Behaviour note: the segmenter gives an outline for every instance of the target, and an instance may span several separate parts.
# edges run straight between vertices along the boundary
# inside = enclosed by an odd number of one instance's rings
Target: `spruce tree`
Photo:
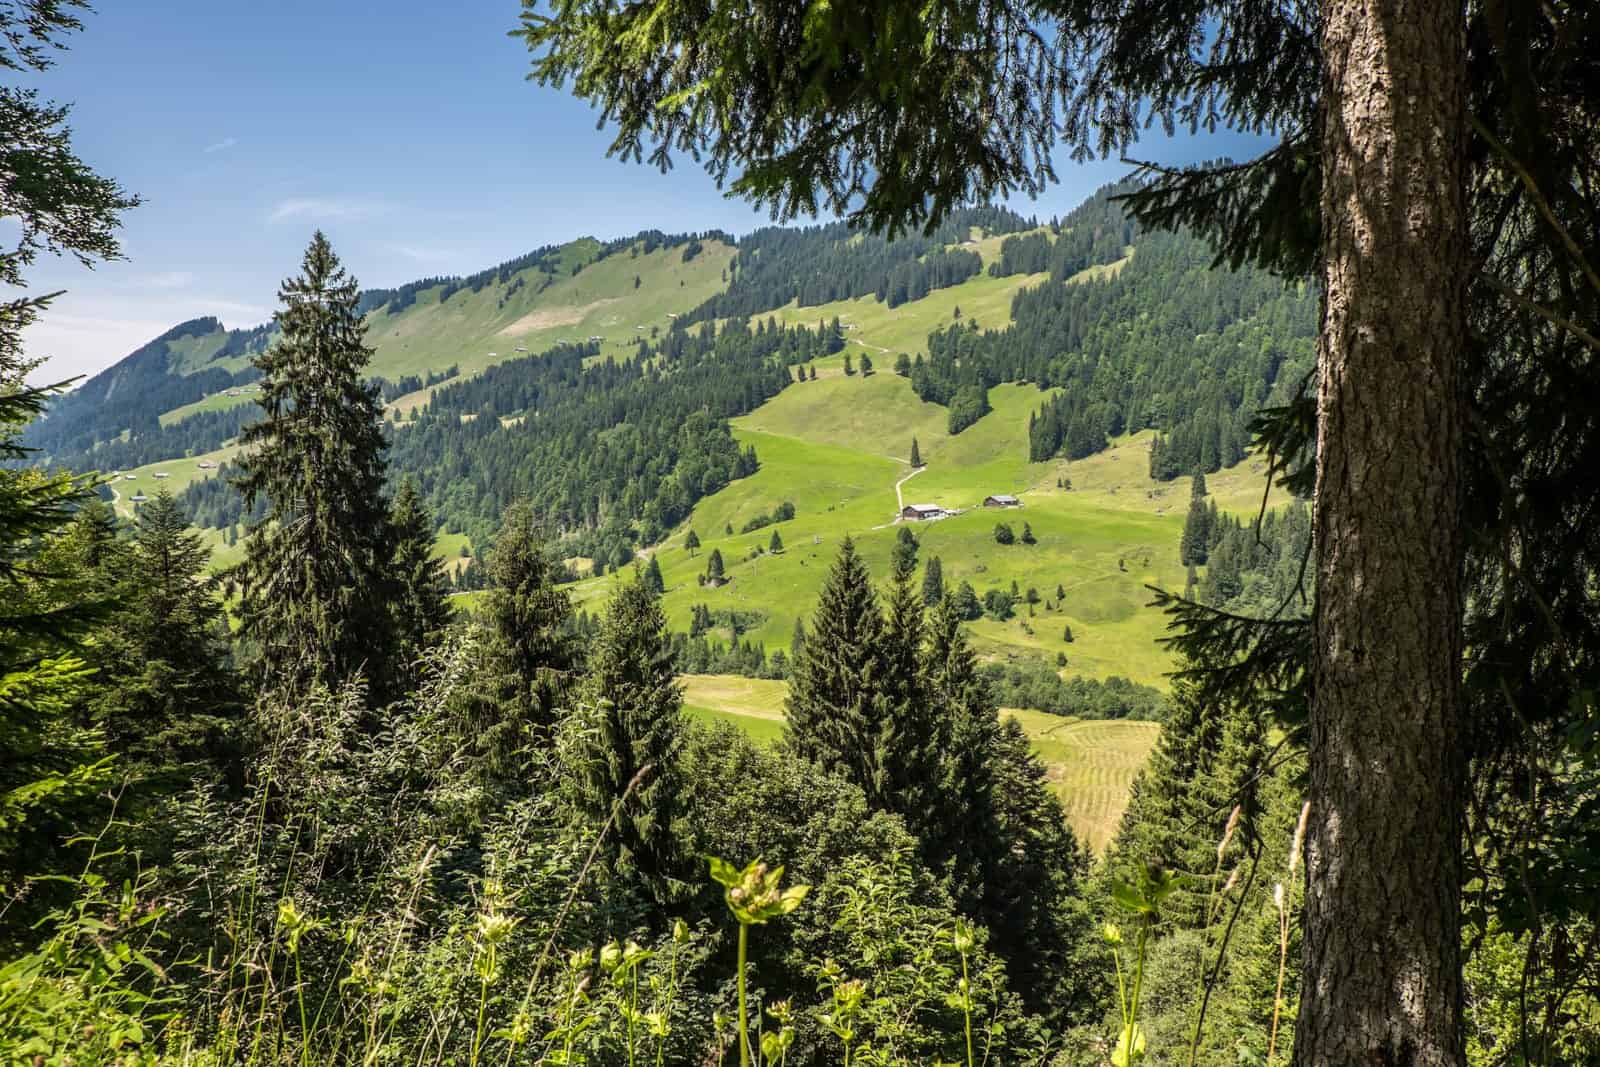
[[[486,559],[490,585],[483,614],[490,645],[484,664],[484,682],[464,697],[470,711],[465,737],[482,755],[484,771],[503,780],[516,773],[515,752],[528,743],[547,740],[557,720],[557,711],[570,689],[577,654],[568,635],[573,616],[566,592],[555,585],[556,570],[547,546],[543,526],[531,503],[524,500],[507,507],[499,533]]]
[[[695,530],[692,527],[688,532],[685,541],[685,547],[692,559],[695,551],[700,547],[701,543],[699,538]]]
[[[216,583],[208,573],[211,553],[165,487],[138,512],[131,545],[100,563],[119,583],[119,607],[95,635],[100,674],[87,708],[91,719],[105,731],[112,749],[123,757],[123,771],[133,780],[137,799],[184,787],[196,776],[213,779],[233,771],[238,754],[238,729],[243,703],[238,681],[228,667],[228,630]]]
[[[1196,469],[1191,480],[1191,494],[1192,498],[1198,498],[1208,496],[1208,491],[1204,470]]]
[[[945,589],[942,574],[942,561],[937,555],[929,558],[924,568],[923,587],[923,595],[924,603],[930,607],[941,603],[945,598]]]
[[[774,529],[769,540],[768,550],[772,553],[782,553],[784,546],[781,537],[777,529]]]
[[[724,578],[725,572],[723,558],[719,548],[714,548],[709,556],[705,575],[708,582],[718,583]]]
[[[268,685],[298,694],[314,684],[338,685],[364,672],[378,701],[387,697],[392,679],[393,633],[387,605],[392,548],[383,486],[386,448],[377,388],[360,380],[373,352],[366,346],[357,282],[344,271],[325,236],[319,230],[305,253],[301,273],[280,287],[279,339],[252,361],[262,374],[259,399],[265,418],[242,431],[239,487],[247,514],[264,504],[263,516],[249,525],[245,559],[238,569],[240,631],[255,644],[261,674]]]
[[[870,795],[882,795],[883,770],[875,761],[878,728],[874,698],[879,691],[882,669],[879,654],[884,621],[865,566],[847,535],[829,571],[803,645],[794,662],[787,702],[786,744],[793,753],[862,786]]]
[[[910,455],[910,464],[914,469],[924,466],[920,453],[919,444],[916,438],[913,436]]]
[[[580,805],[596,828],[614,817],[606,846],[615,860],[606,868],[638,879],[659,904],[674,900],[682,886],[684,856],[679,851],[673,826],[682,809],[681,782],[676,760],[683,728],[681,702],[665,620],[655,593],[642,574],[621,586],[603,617],[582,688]]]
[[[806,642],[806,633],[803,619],[797,616],[794,623],[789,652],[791,662],[798,661]]]
[[[970,582],[963,581],[951,598],[961,618],[968,621],[978,619],[983,613],[983,606]]]
[[[1204,497],[1198,494],[1192,496],[1180,542],[1180,562],[1187,566],[1207,564],[1211,534],[1209,522],[1210,512]]]
[[[1025,522],[1023,528],[1020,540],[1025,544],[1030,545],[1036,544],[1036,539],[1029,523]]]
[[[895,545],[891,553],[891,565],[895,573],[914,570],[916,563],[919,543],[910,526],[901,524],[898,528]]]
[[[665,590],[664,578],[656,555],[652,554],[643,571],[643,580],[653,594],[658,595],[664,594]]]
[[[915,581],[915,558],[896,561],[886,602],[880,643],[879,682],[875,695],[876,745],[875,764],[884,771],[878,796],[868,789],[869,799],[899,814],[918,837],[926,842],[934,828],[930,822],[939,798],[939,769],[948,738],[935,706],[928,698],[923,669],[924,601]]]
[[[927,855],[930,865],[944,874],[953,899],[963,911],[972,914],[983,901],[985,872],[983,858],[995,845],[992,760],[999,727],[997,711],[962,629],[962,616],[953,598],[945,598],[931,611],[923,666],[927,696],[940,725],[945,755],[940,772],[941,788],[930,816]]]
[[[406,477],[396,492],[391,508],[391,524],[394,540],[394,598],[391,603],[396,637],[402,661],[414,679],[417,659],[435,644],[450,620],[447,576],[442,562],[434,554],[434,522],[411,477]]]
[[[860,358],[860,369],[862,377],[869,377],[873,372],[873,363],[869,354],[863,353]]]

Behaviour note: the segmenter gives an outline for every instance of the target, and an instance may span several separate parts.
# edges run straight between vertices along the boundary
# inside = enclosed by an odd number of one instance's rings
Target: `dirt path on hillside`
[[[895,518],[891,522],[873,527],[874,531],[888,528],[902,521],[901,513],[904,508],[902,486],[910,479],[929,468],[925,465],[914,469],[908,474],[896,481],[894,488],[896,493],[897,503]]]

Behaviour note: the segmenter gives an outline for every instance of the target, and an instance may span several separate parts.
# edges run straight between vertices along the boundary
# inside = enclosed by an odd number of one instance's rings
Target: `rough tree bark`
[[[1460,639],[1458,463],[1460,440],[1459,359],[1464,337],[1465,224],[1462,151],[1465,127],[1463,13],[1460,0],[1331,0],[1324,5],[1323,221],[1325,302],[1319,354],[1316,653],[1309,753],[1312,818],[1308,833],[1303,984],[1294,1057],[1296,1065],[1455,1065],[1463,1064],[1459,932],[1461,765],[1458,746]]]

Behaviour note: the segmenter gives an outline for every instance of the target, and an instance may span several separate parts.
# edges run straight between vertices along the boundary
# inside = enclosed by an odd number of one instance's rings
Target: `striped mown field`
[[[1007,709],[1001,713],[1017,718],[1033,742],[1034,749],[1045,763],[1069,821],[1080,838],[1099,854],[1114,836],[1128,802],[1132,781],[1155,745],[1160,724],[1126,720],[1075,720],[1036,711]]]

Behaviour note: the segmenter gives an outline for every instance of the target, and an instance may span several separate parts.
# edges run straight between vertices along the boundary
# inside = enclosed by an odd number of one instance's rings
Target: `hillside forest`
[[[119,258],[118,225],[140,199],[75,155],[63,108],[0,85],[0,211],[15,232],[1,256],[0,439],[0,1061],[17,1064],[1082,1065],[1582,1065],[1600,1062],[1600,719],[1595,713],[1599,282],[1600,18],[1578,4],[1193,5],[1084,0],[1048,5],[763,8],[758,21],[674,0],[648,6],[527,2],[520,29],[537,82],[597,103],[625,159],[687,153],[778,222],[746,234],[660,230],[546,246],[477,273],[364,290],[321,230],[279,286],[272,322],[237,331],[204,317],[178,325],[86,381],[40,387],[23,331],[53,308],[22,285],[41,252]],[[1203,126],[1215,114],[1282,139],[1255,161],[1139,170],[1047,221],[1012,209],[1054,179],[1050,152],[1131,153],[1140,115]],[[0,67],[8,78],[66,62],[83,7],[25,0],[0,8]],[[1365,94],[1393,78],[1416,93]]]

